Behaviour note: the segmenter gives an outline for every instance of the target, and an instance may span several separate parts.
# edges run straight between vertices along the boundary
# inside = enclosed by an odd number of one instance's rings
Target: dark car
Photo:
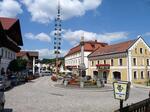
[[[4,89],[11,88],[12,87],[11,82],[12,81],[5,76],[0,76],[0,90],[6,90]]]
[[[17,76],[13,75],[10,77],[11,83],[11,85],[14,86],[18,85],[18,80]]]
[[[0,91],[0,112],[2,112],[4,108],[5,102],[5,96],[3,91]]]

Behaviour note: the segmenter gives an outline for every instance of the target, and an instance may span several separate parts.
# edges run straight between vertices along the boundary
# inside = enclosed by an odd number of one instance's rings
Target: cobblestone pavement
[[[42,77],[30,82],[16,87],[6,92],[5,93],[6,99],[5,112],[112,112],[117,109],[119,108],[119,101],[115,99],[114,100],[113,91],[110,90],[108,91],[103,88],[103,91],[96,89],[69,89],[53,86],[56,85],[56,82],[52,82],[49,77]],[[132,87],[131,90],[130,94],[130,98],[125,102],[124,101],[124,105],[134,103],[143,99],[148,98],[148,93],[149,89],[143,88],[136,88]]]

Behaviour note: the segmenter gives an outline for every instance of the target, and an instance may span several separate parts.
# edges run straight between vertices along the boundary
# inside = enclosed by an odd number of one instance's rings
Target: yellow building
[[[142,37],[140,37],[137,39],[128,41],[116,44],[110,45],[105,46],[104,48],[100,48],[96,50],[88,56],[89,64],[88,70],[88,74],[92,75],[92,77],[95,76],[99,76],[106,80],[105,81],[106,83],[108,82],[112,83],[115,80],[129,81],[132,83],[144,83],[149,80],[150,76],[150,49],[146,42],[144,41]]]

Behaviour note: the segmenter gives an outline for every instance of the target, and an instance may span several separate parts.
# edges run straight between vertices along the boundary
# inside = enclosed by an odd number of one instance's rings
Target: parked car
[[[18,83],[18,79],[17,76],[13,75],[10,77],[11,83],[11,85],[14,86],[18,85],[19,81]]]
[[[5,102],[5,96],[3,91],[0,91],[0,112],[2,112],[4,108]]]
[[[7,80],[9,79],[5,76],[0,76],[0,89],[3,90],[8,89],[6,88],[11,88],[12,87],[11,82],[11,80]]]
[[[4,77],[4,83],[3,81],[4,85],[4,89],[3,87],[4,90],[8,88],[11,88],[12,87],[11,82],[11,80],[6,77]]]
[[[52,75],[51,71],[41,71],[41,75],[44,76],[51,76]]]

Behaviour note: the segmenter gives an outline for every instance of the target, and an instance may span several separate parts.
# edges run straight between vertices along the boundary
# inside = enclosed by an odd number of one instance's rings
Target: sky
[[[65,55],[69,50],[80,42],[80,38],[84,35],[84,40],[97,40],[100,42],[105,42],[109,44],[112,44],[120,42],[134,39],[138,38],[138,35],[141,35],[146,42],[146,43],[150,45],[150,0],[60,0],[62,21],[62,35],[61,56]],[[55,21],[54,20],[57,14],[58,0],[0,0],[0,16],[3,17],[18,18],[20,21],[23,43],[22,50],[27,50],[38,51],[41,58],[51,58],[55,57],[53,50],[53,46],[54,30]]]

